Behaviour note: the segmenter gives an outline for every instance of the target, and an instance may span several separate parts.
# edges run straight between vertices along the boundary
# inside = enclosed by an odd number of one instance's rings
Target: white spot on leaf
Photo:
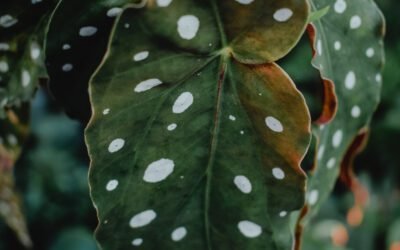
[[[340,41],[335,41],[334,44],[334,49],[337,51],[341,49],[341,45]]]
[[[281,211],[279,214],[279,216],[283,218],[284,217],[287,215],[287,211]]]
[[[173,124],[168,125],[167,130],[172,131],[176,129],[177,128],[177,124],[175,123],[171,123]]]
[[[366,51],[366,55],[368,58],[372,58],[374,56],[375,52],[373,48],[368,48]]]
[[[79,33],[80,36],[84,37],[88,37],[92,36],[97,33],[97,28],[93,26],[87,26],[80,28]]]
[[[31,45],[30,52],[31,57],[33,60],[37,60],[39,58],[41,51],[39,45],[35,42],[34,41]]]
[[[252,3],[253,2],[255,1],[253,0],[234,0],[237,2],[241,4],[247,5]]]
[[[157,5],[160,7],[167,7],[171,4],[172,0],[157,0]]]
[[[318,200],[319,194],[318,190],[314,190],[310,191],[310,192],[308,196],[308,203],[311,205],[315,205]]]
[[[136,238],[138,239],[134,239],[132,242],[132,245],[135,246],[139,246],[143,243],[143,239],[141,238]]]
[[[234,177],[234,183],[238,189],[242,192],[246,194],[250,193],[252,189],[252,185],[248,178],[242,175],[241,175]]]
[[[109,9],[107,12],[107,16],[110,17],[115,17],[119,15],[122,11],[124,9],[117,7],[116,7]]]
[[[348,72],[345,78],[345,87],[348,89],[353,89],[356,83],[356,76],[354,72],[353,71],[349,71],[351,72]]]
[[[119,183],[117,180],[111,180],[107,183],[106,188],[107,191],[112,191],[116,189]]]
[[[184,92],[177,98],[173,105],[172,109],[173,113],[178,113],[176,114],[182,113],[188,109],[193,103],[194,97],[193,99],[193,95],[189,92]]]
[[[273,16],[276,21],[281,22],[285,22],[289,20],[292,16],[293,15],[293,11],[291,9],[287,8],[281,8],[275,12]]]
[[[5,61],[0,61],[0,72],[4,73],[8,72],[9,68],[9,66],[7,62]]]
[[[107,108],[105,109],[104,109],[102,113],[104,114],[102,115],[106,115],[109,114],[110,110],[111,109]]]
[[[68,44],[64,44],[62,47],[63,50],[68,50],[72,47]]]
[[[177,228],[173,231],[171,235],[171,239],[174,241],[179,241],[183,239],[187,234],[187,229],[184,227],[180,227],[178,228]]]
[[[31,81],[31,77],[28,71],[27,70],[23,70],[21,74],[22,84],[23,87],[27,87],[30,83]]]
[[[242,221],[241,220],[238,224],[238,228],[241,233],[246,237],[251,238],[255,238],[261,235],[262,231],[262,228],[257,224],[253,222],[246,220]]]
[[[282,168],[276,167],[272,169],[272,173],[273,175],[276,179],[281,180],[285,178],[285,174],[283,170],[281,169]]]
[[[229,115],[229,119],[233,121],[237,120],[236,119],[236,117],[232,115]]]
[[[137,228],[145,226],[151,223],[157,216],[157,215],[154,210],[149,209],[139,213],[132,217],[129,223],[131,228]]]
[[[73,65],[69,63],[65,64],[62,66],[62,71],[67,72],[71,71],[73,69]]]
[[[173,172],[175,164],[172,160],[162,158],[162,159],[155,161],[148,165],[147,169],[145,171],[143,178],[143,180],[149,183],[156,183],[164,180]]]
[[[346,10],[347,6],[346,2],[344,1],[346,0],[337,0],[334,5],[334,8],[335,12],[339,13],[340,14],[341,14]]]
[[[134,91],[139,93],[142,92],[149,90],[163,83],[158,79],[154,78],[140,82],[135,88]]]
[[[122,139],[120,138],[116,138],[118,139],[115,139],[110,143],[108,147],[108,151],[111,153],[114,153],[118,151],[123,148],[123,147],[125,143],[126,142]]]
[[[356,106],[353,106],[351,110],[351,114],[353,118],[358,118],[361,114],[361,110],[359,106],[355,105]]]
[[[269,117],[266,117],[265,122],[268,128],[275,132],[283,132],[283,127],[280,121],[275,118],[271,116],[267,116]]]
[[[322,41],[319,39],[317,42],[317,51],[319,55],[322,55]]]
[[[144,51],[140,52],[134,55],[133,60],[136,61],[140,61],[144,60],[149,56],[149,52],[147,51]]]
[[[318,150],[317,159],[320,160],[322,159],[325,149],[325,146],[323,145],[321,145]]]
[[[327,168],[330,169],[334,167],[336,162],[336,159],[332,157],[332,159],[331,157],[327,163]]]
[[[333,147],[338,148],[341,143],[343,138],[343,134],[342,130],[337,130],[334,134],[332,139],[332,143]]]
[[[185,15],[181,17],[180,17],[177,23],[177,29],[179,34],[181,38],[188,40],[189,40],[193,39],[196,35],[198,31],[200,26],[200,22],[198,18],[196,16],[192,15]]]
[[[382,81],[382,76],[379,72],[375,77],[375,80],[379,83],[383,82]]]
[[[356,29],[360,27],[362,23],[362,22],[361,18],[357,15],[353,16],[350,20],[350,28],[352,29]]]
[[[0,26],[5,27],[3,28],[8,28],[14,25],[18,22],[18,20],[12,16],[8,14],[1,16],[0,19]]]

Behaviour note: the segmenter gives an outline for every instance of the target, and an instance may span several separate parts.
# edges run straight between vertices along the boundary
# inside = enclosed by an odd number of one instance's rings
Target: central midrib
[[[208,250],[212,250],[211,232],[211,228],[209,215],[210,209],[210,197],[214,163],[216,150],[218,143],[218,134],[220,127],[220,119],[221,107],[223,88],[223,84],[225,79],[227,67],[227,62],[229,59],[229,54],[223,52],[227,47],[227,40],[224,32],[224,28],[219,13],[218,7],[215,0],[210,0],[213,12],[216,19],[217,24],[220,36],[222,48],[220,52],[220,63],[218,73],[217,91],[216,102],[216,106],[214,114],[214,119],[211,137],[210,150],[209,160],[207,165],[206,172],[205,202],[204,214],[204,218],[206,238],[207,246]]]

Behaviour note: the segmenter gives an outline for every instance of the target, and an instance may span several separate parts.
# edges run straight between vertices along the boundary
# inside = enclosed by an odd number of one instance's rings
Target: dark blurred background
[[[305,231],[303,250],[341,250],[348,249],[359,250],[400,250],[400,27],[400,1],[390,0],[376,0],[387,19],[386,56],[382,101],[374,117],[368,146],[356,160],[355,169],[361,181],[369,189],[370,197],[368,205],[364,212],[361,224],[354,226],[349,225],[347,217],[348,211],[353,206],[353,198],[345,186],[338,181],[332,196],[323,206],[319,214]],[[84,126],[68,118],[51,98],[45,90],[39,90],[32,107],[32,134],[27,143],[23,154],[16,167],[16,184],[24,203],[23,209],[27,217],[29,230],[33,240],[35,250],[94,250],[98,249],[92,233],[96,226],[96,214],[90,199],[87,177],[89,161],[84,144],[83,134]],[[284,67],[299,85],[309,88],[317,86],[319,81],[317,72],[310,67],[311,53],[307,39],[302,39],[301,44],[290,54],[290,62],[286,61]],[[23,249],[12,231],[5,226],[4,222],[0,221],[0,250],[16,250]],[[308,97],[309,106],[313,107],[312,99]]]

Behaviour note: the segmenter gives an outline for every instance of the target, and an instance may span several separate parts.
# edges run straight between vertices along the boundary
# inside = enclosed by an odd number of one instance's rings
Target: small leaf
[[[330,6],[327,6],[318,10],[316,10],[312,12],[311,13],[309,17],[309,22],[315,22],[317,21],[327,14],[330,10]]]
[[[308,15],[308,7],[305,1],[174,1],[166,7],[152,1],[143,9],[129,8],[123,12],[115,28],[107,57],[92,80],[90,91],[94,114],[86,130],[86,138],[92,162],[90,174],[91,193],[97,208],[100,222],[96,236],[103,249],[126,249],[136,245],[148,249],[289,249],[292,243],[288,213],[301,207],[304,201],[305,175],[299,166],[310,141],[310,118],[303,98],[285,72],[274,63],[253,66],[248,62],[267,62],[284,56],[295,44],[303,31]],[[253,48],[249,39],[283,41],[287,34],[292,34],[287,43],[269,45],[260,50],[255,41]],[[234,21],[249,15],[250,11],[259,19],[246,19],[242,24]],[[123,26],[127,23],[131,24],[133,32]],[[277,33],[272,35],[270,27]],[[281,25],[283,30],[276,32]],[[286,8],[282,13],[276,11]]]

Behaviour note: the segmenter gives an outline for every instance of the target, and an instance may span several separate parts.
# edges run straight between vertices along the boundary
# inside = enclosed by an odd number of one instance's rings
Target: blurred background
[[[353,205],[353,196],[339,180],[330,199],[324,204],[319,213],[305,230],[303,250],[342,250],[346,249],[379,250],[400,250],[400,34],[399,30],[400,24],[399,12],[400,8],[400,1],[390,0],[376,0],[386,17],[387,25],[386,48],[386,62],[382,97],[382,101],[373,119],[369,142],[364,152],[355,160],[355,170],[360,180],[370,193],[370,199],[361,219],[354,223],[348,215],[350,209]],[[92,235],[97,223],[95,211],[90,199],[87,178],[89,161],[84,144],[83,134],[84,126],[68,118],[51,98],[45,90],[39,90],[36,96],[32,108],[32,133],[24,148],[24,152],[15,169],[16,185],[24,204],[23,209],[26,215],[35,250],[94,250],[98,249]],[[306,88],[318,85],[318,73],[310,67],[311,55],[308,41],[305,37],[298,46],[283,63],[285,68],[299,86]],[[0,250],[16,250],[23,249],[13,232],[0,219]],[[313,111],[313,100],[306,96],[308,103]]]

